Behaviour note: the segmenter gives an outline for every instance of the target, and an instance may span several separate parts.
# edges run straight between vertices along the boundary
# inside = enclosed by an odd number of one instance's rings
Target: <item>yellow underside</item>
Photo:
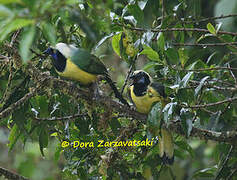
[[[62,76],[70,79],[79,81],[82,84],[87,85],[95,81],[96,81],[97,78],[96,75],[90,74],[84,71],[79,68],[74,64],[72,63],[70,59],[67,59],[67,62],[66,67],[64,71],[65,72],[58,72],[58,74]]]
[[[148,114],[150,111],[153,103],[156,102],[160,101],[162,98],[154,89],[150,87],[151,88],[148,88],[146,95],[142,96],[135,96],[135,93],[134,95],[133,90],[134,86],[131,86],[131,90],[130,91],[131,93],[131,97],[136,107],[138,112],[146,114]]]

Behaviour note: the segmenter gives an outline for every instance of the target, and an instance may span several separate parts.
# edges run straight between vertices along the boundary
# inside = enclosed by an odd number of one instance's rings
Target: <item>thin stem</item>
[[[203,47],[210,46],[220,46],[233,45],[237,45],[237,42],[228,42],[224,43],[205,43],[201,44],[193,43],[195,44],[189,43],[172,43],[172,45],[177,46],[199,46]]]

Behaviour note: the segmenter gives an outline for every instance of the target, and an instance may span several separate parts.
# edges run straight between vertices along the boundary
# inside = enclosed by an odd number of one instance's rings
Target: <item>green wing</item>
[[[75,64],[81,69],[86,72],[97,75],[102,74],[106,74],[107,72],[107,70],[105,66],[100,60],[100,59],[93,55],[88,52],[87,50],[79,48],[80,49],[73,50],[71,58],[71,61]]]

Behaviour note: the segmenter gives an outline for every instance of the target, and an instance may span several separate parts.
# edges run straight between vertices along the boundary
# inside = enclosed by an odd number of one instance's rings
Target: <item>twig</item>
[[[172,45],[177,46],[199,46],[203,47],[212,46],[220,46],[233,45],[237,45],[237,42],[229,42],[225,43],[206,43],[202,44],[196,43],[192,44],[194,43],[172,43]]]
[[[135,31],[148,32],[146,31],[157,32],[161,32],[176,31],[188,31],[195,32],[210,33],[209,30],[205,29],[197,28],[173,28],[157,29],[146,29],[134,27],[129,27],[131,26],[124,25],[120,23],[116,23],[117,25],[122,26],[128,29],[130,29]],[[233,32],[219,31],[218,30],[217,34],[225,34],[235,36],[237,36],[237,33]]]
[[[218,172],[215,179],[216,180],[220,179],[221,174],[224,169],[226,166],[230,158],[230,156],[233,151],[233,147],[231,144],[231,148],[229,150],[228,154],[227,154],[222,166]]]
[[[193,137],[197,137],[201,139],[207,140],[211,140],[221,142],[223,142],[235,145],[237,140],[237,131],[228,131],[218,132],[204,129],[193,127],[191,132],[191,136]],[[185,132],[182,130],[182,126],[180,122],[171,122],[170,126],[169,124],[169,129],[174,132],[180,135],[185,136]]]
[[[193,109],[198,108],[203,108],[207,107],[214,106],[222,104],[229,102],[232,102],[237,100],[237,97],[233,98],[229,98],[222,101],[220,101],[213,103],[198,105],[188,106],[184,106],[182,107],[189,108],[195,108]]]
[[[227,64],[229,65],[227,65],[229,69],[228,70],[230,71],[231,75],[233,78],[235,82],[235,86],[237,87],[237,80],[233,72],[232,71],[232,70],[229,63]]]
[[[9,75],[7,85],[5,89],[5,91],[3,95],[1,101],[0,99],[0,104],[3,104],[5,100],[9,97],[10,93],[8,92],[11,90],[9,90],[11,86],[13,77],[13,73],[14,74],[12,69],[13,63],[14,62],[10,61],[9,66]]]
[[[196,69],[180,69],[172,67],[172,69],[180,71],[193,72],[209,71],[220,70],[228,70],[237,71],[237,68],[227,67],[216,67],[210,68]]]
[[[132,72],[132,70],[134,65],[133,63],[130,67],[128,72],[127,73],[124,84],[123,85],[121,90],[121,94],[123,94],[123,92],[127,84],[129,78]]]
[[[5,109],[0,112],[0,119],[4,118],[8,116],[10,114],[15,110],[21,106],[23,104],[37,93],[37,88],[33,88],[31,92],[28,93],[19,100],[11,105],[9,107]]]
[[[165,17],[165,5],[164,0],[162,0],[162,16],[161,23],[162,25]]]
[[[25,177],[15,173],[4,168],[0,167],[0,177],[2,174],[5,178],[13,180],[28,180],[28,178],[25,178]]]
[[[237,15],[237,14],[231,14],[227,15],[223,15],[215,17],[212,17],[200,19],[199,20],[197,19],[186,21],[182,21],[185,23],[192,23],[203,22],[212,20],[221,19],[232,17],[236,17]]]
[[[237,171],[237,166],[230,174],[227,178],[226,180],[232,180],[232,178]]]
[[[10,47],[12,48],[14,43],[15,43],[15,42],[21,31],[21,29],[18,29],[13,35],[10,43],[9,46]]]
[[[61,121],[74,119],[80,117],[87,115],[85,114],[76,114],[74,115],[66,116],[62,117],[58,117],[46,118],[41,118],[35,117],[34,119],[38,120],[39,121]]]

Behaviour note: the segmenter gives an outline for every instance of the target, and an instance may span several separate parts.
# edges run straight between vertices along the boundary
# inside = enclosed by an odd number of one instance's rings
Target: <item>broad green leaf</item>
[[[193,72],[188,72],[183,78],[180,82],[179,84],[179,88],[185,88],[187,85],[193,74]]]
[[[133,15],[136,20],[137,20],[138,24],[142,24],[144,20],[144,14],[142,10],[141,10],[137,4],[131,4],[129,5],[128,6],[128,11]]]
[[[207,28],[211,34],[216,35],[216,31],[214,27],[211,23],[208,23],[207,26]]]
[[[186,49],[182,48],[181,47],[178,51],[179,57],[182,67],[184,67],[189,57],[188,58],[188,53]]]
[[[119,57],[120,55],[121,57],[120,53],[120,41],[122,33],[117,33],[119,34],[114,35],[112,39],[112,45],[113,49]]]
[[[158,53],[151,48],[151,47],[144,45],[144,49],[143,50],[140,54],[146,55],[149,59],[156,61],[159,61],[160,63],[160,59]]]
[[[194,173],[193,178],[197,178],[200,177],[198,178],[203,177],[214,177],[215,172],[217,171],[217,167],[215,166],[213,166],[213,167],[200,170]]]
[[[20,49],[20,54],[24,62],[28,62],[26,61],[30,60],[30,53],[31,55],[30,49],[34,39],[35,35],[35,30],[36,32],[35,26],[31,26],[29,29],[25,30],[21,38],[20,42],[20,46],[19,51]]]
[[[155,67],[156,66],[161,65],[159,63],[152,61],[148,63],[143,66],[143,70],[145,71],[149,71],[148,70]]]
[[[172,64],[178,64],[179,62],[179,56],[177,50],[173,48],[168,48],[165,52],[166,56],[167,56],[169,61],[168,62]]]
[[[8,8],[2,5],[0,5],[0,17],[2,17],[6,18],[7,17],[15,15],[14,14],[14,12],[13,12]]]
[[[96,51],[103,43],[114,35],[114,33],[110,33],[110,34],[103,37],[97,44],[93,50],[94,51]]]
[[[175,144],[183,150],[186,150],[191,156],[193,158],[195,154],[194,150],[192,148],[186,141],[182,140],[181,141],[179,140],[180,141],[175,141]]]
[[[144,10],[145,7],[148,1],[149,0],[140,0],[142,1],[138,1],[138,5],[141,10]]]
[[[4,4],[17,3],[21,3],[21,0],[0,0],[0,4]]]
[[[173,117],[175,107],[177,104],[175,101],[174,103],[170,103],[165,106],[163,110],[164,116],[164,121],[166,125],[169,123],[169,122]]]
[[[202,79],[200,82],[200,83],[196,89],[195,87],[195,93],[194,95],[196,98],[202,88],[205,82],[209,77],[210,76],[207,76],[203,78]]]
[[[163,32],[159,32],[158,37],[157,35],[157,40],[158,48],[162,51],[164,51],[165,47],[165,40]]]
[[[54,46],[56,45],[56,31],[54,26],[50,23],[44,23],[42,26],[42,30],[45,37],[50,43],[53,47]]]
[[[189,137],[192,130],[193,124],[192,126],[192,122],[193,114],[187,109],[182,108],[180,112],[181,122],[182,128],[184,131],[186,135],[186,137]]]
[[[160,126],[162,115],[161,117],[162,109],[162,104],[163,103],[159,102],[154,105],[153,106],[151,110],[148,115],[147,121],[148,127],[150,133],[155,136],[158,135],[158,131]]]
[[[41,126],[39,137],[39,142],[40,150],[43,157],[44,155],[43,149],[47,147],[48,145],[48,133],[46,127],[47,126]]]
[[[26,19],[20,18],[22,19],[16,19],[11,21],[3,27],[0,31],[0,41],[2,41],[6,38],[8,34],[14,31],[22,28],[29,25],[34,23],[34,20],[30,19]]]
[[[20,135],[20,131],[16,123],[15,123],[11,129],[10,134],[8,139],[9,141],[8,145],[9,149],[10,152],[13,148],[15,144],[19,138],[21,134]]]

